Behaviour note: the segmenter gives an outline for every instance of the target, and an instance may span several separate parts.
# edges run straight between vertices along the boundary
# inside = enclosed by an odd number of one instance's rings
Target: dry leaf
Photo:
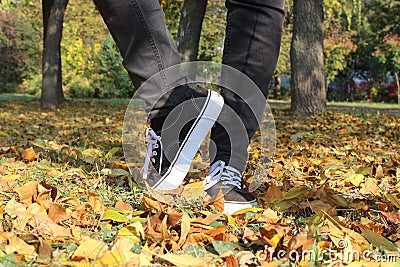
[[[382,165],[378,165],[377,169],[376,170],[375,178],[378,179],[382,179],[384,177],[384,173]]]
[[[71,258],[74,260],[78,260],[87,258],[88,259],[93,259],[101,257],[106,251],[108,251],[107,245],[102,241],[93,239],[88,239],[80,244],[78,248],[76,249]]]
[[[33,181],[29,182],[20,187],[17,187],[15,190],[18,194],[21,202],[27,205],[29,205],[33,203],[36,199],[37,195],[38,182],[36,181]]]
[[[49,209],[48,214],[49,218],[53,220],[56,223],[58,223],[64,220],[67,220],[71,218],[71,217],[61,205],[57,203],[49,203]]]
[[[218,212],[223,212],[224,210],[225,202],[224,195],[221,189],[220,190],[217,195],[215,199],[214,199],[212,203],[215,208],[216,208]]]
[[[93,210],[94,211],[98,214],[101,214],[101,216],[104,212],[105,208],[102,203],[100,196],[93,192],[89,191],[88,190],[89,200],[88,198],[89,203]]]
[[[181,235],[178,244],[179,247],[181,247],[184,243],[185,242],[190,230],[190,218],[188,214],[187,213],[183,213],[183,215],[181,219]]]
[[[24,256],[26,260],[30,261],[31,260],[35,257],[35,250],[34,246],[29,245],[23,240],[17,237],[13,236],[8,239],[9,244],[5,246],[5,252],[8,254],[15,252]]]
[[[289,232],[290,228],[278,225],[267,225],[269,226],[265,226],[260,229],[260,233],[262,237],[271,247],[276,248],[284,236]]]
[[[266,195],[266,203],[268,204],[272,201],[283,198],[283,192],[275,185],[273,184],[269,186]]]
[[[158,257],[164,260],[169,262],[178,267],[185,266],[201,266],[201,267],[205,266],[209,264],[213,261],[213,258],[209,257],[199,258],[194,257],[190,255],[182,254],[183,255],[170,254],[166,254],[162,255],[154,254]]]
[[[37,155],[32,147],[29,148],[24,150],[23,149],[22,156],[23,154],[23,159],[28,161],[32,161],[38,158],[38,155]]]
[[[132,211],[133,209],[131,205],[120,200],[118,200],[115,205],[115,208],[123,209],[128,211]]]
[[[226,267],[239,267],[237,259],[232,255],[225,257],[226,265]]]
[[[257,221],[260,222],[264,222],[268,223],[273,224],[277,223],[280,219],[276,212],[269,208],[265,210],[261,215],[257,216]]]

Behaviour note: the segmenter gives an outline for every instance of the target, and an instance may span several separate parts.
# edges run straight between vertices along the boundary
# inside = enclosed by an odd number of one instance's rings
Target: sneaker
[[[150,128],[146,132],[148,143],[145,162],[143,169],[143,178],[151,188],[158,190],[172,190],[178,188],[186,176],[190,168],[191,163],[201,144],[219,116],[224,104],[223,98],[218,93],[208,90],[202,89],[206,92],[200,97],[192,98],[176,108],[178,113],[176,114],[176,110],[171,111],[172,116],[167,118],[163,125],[167,124],[166,128],[157,132]],[[148,175],[150,161],[154,167]]]
[[[253,195],[245,191],[245,187],[241,173],[236,169],[230,166],[226,166],[224,161],[219,160],[214,163],[210,168],[204,182],[204,190],[211,198],[214,202],[221,189],[224,196],[224,209],[223,213],[227,213],[232,214],[237,211],[245,208],[258,207],[257,201]]]

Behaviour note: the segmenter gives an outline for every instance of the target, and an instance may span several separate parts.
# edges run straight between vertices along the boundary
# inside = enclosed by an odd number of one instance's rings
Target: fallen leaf
[[[184,243],[185,242],[190,230],[190,218],[188,214],[187,213],[183,213],[183,215],[181,219],[181,235],[178,244],[179,247],[181,247]]]
[[[213,261],[213,258],[209,257],[197,258],[190,255],[183,254],[179,255],[175,254],[168,254],[160,255],[156,254],[154,255],[164,260],[169,262],[178,267],[185,266],[201,266],[201,267],[205,266],[209,264]]]
[[[117,200],[116,205],[115,203],[115,208],[123,209],[125,210],[132,211],[133,209],[131,205],[120,200]]]
[[[80,244],[71,257],[74,260],[89,259],[93,260],[93,259],[101,257],[108,249],[107,245],[102,241],[93,239],[88,239]]]
[[[23,154],[23,159],[28,161],[32,161],[38,158],[38,155],[37,155],[32,147],[29,148],[24,150],[23,149],[22,156]]]
[[[365,183],[360,190],[360,194],[367,195],[369,194],[376,195],[380,193],[381,193],[381,191],[379,187],[377,185],[377,181],[373,178],[367,178],[365,181]]]
[[[28,205],[32,204],[35,200],[37,196],[38,182],[36,181],[33,181],[29,182],[20,187],[17,187],[15,190],[18,194],[21,202],[27,205]]]
[[[71,217],[61,205],[57,203],[49,203],[49,209],[48,214],[49,218],[53,220],[56,223],[58,223],[62,221],[70,219]]]
[[[104,212],[102,218],[101,216],[101,220],[111,220],[115,222],[127,222],[128,220],[129,219],[125,216],[121,214],[114,210],[110,209],[109,209]]]
[[[378,247],[390,251],[396,251],[397,249],[395,245],[384,237],[375,233],[369,229],[365,228],[361,228],[362,233],[369,242]]]
[[[226,267],[239,267],[238,260],[232,255],[225,257],[226,265]]]
[[[273,224],[277,223],[280,219],[276,212],[269,208],[268,208],[260,215],[256,217],[258,222],[263,222]]]
[[[34,246],[29,245],[24,241],[17,237],[13,236],[8,239],[8,245],[6,245],[4,249],[7,254],[11,254],[11,253],[15,252],[24,256],[27,261],[28,261],[32,260],[35,256],[35,250]]]

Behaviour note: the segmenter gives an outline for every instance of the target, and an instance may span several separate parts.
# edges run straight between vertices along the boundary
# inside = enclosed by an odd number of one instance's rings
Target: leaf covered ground
[[[203,206],[198,199],[189,197],[197,194],[208,163],[203,152],[195,158],[195,166],[181,190],[186,196],[186,200],[174,205],[169,201],[179,199],[179,194],[167,196],[137,188],[129,173],[122,150],[122,126],[126,105],[122,103],[72,101],[58,109],[48,112],[40,110],[38,101],[2,101],[0,108],[0,266],[144,266],[149,265],[208,266],[400,266],[400,119],[398,115],[349,114],[330,111],[323,115],[306,118],[294,118],[287,115],[287,110],[275,110],[277,137],[276,155],[264,183],[256,192],[261,208],[246,209],[231,215],[220,214],[221,201]],[[257,162],[260,152],[256,142],[251,146],[247,179],[251,180],[251,169]],[[143,159],[144,139],[138,138],[138,163]]]

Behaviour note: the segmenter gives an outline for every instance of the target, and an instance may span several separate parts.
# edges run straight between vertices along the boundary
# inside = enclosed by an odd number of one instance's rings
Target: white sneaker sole
[[[224,207],[223,214],[228,214],[226,213],[232,214],[242,209],[249,208],[258,207],[258,204],[256,200],[252,201],[250,201],[245,203],[243,202],[236,202],[232,201],[226,202],[224,203]]]
[[[223,98],[217,93],[209,90],[205,103],[199,115],[193,124],[178,151],[167,172],[162,176],[160,180],[152,186],[153,189],[160,190],[172,190],[178,188],[186,176],[190,168],[190,166],[201,144],[212,127],[219,116],[224,104]]]

